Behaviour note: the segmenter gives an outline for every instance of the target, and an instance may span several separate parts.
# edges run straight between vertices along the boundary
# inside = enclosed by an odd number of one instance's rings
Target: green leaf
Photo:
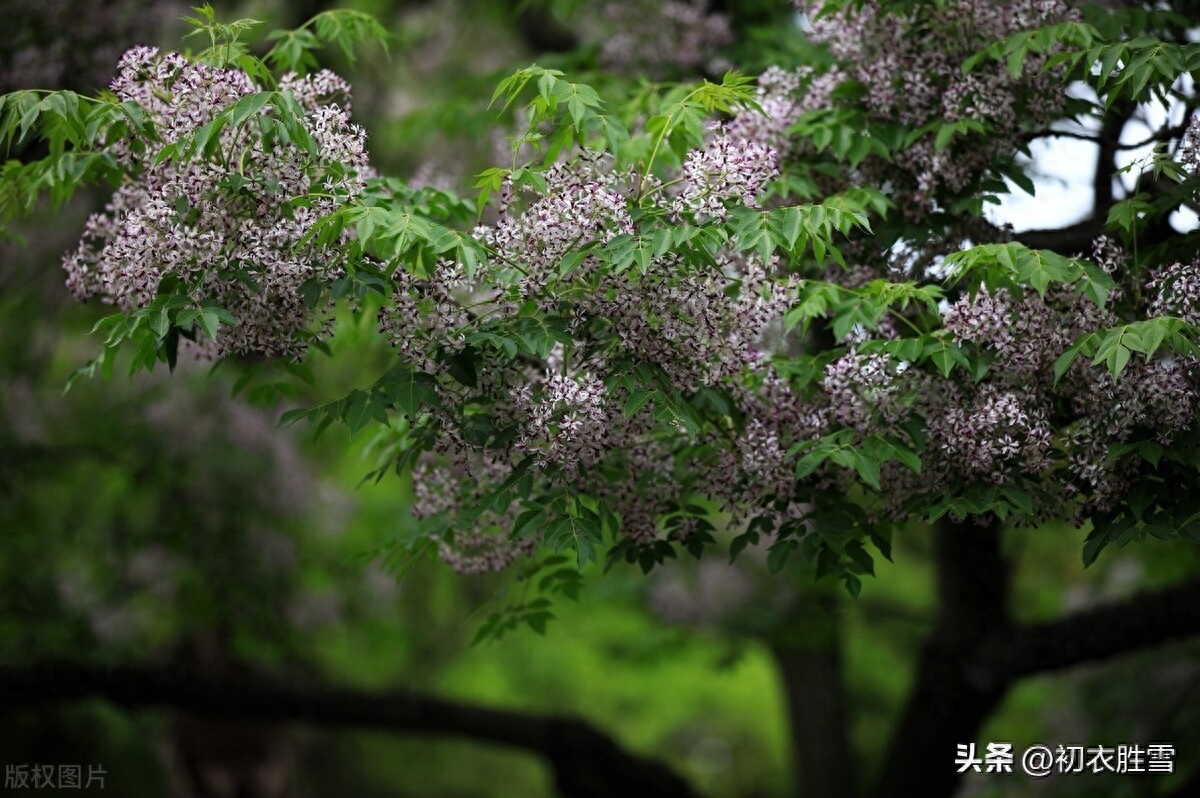
[[[405,366],[395,366],[387,371],[376,383],[376,388],[382,392],[386,404],[394,404],[405,414],[414,418],[422,405],[434,407],[438,401],[437,393],[433,382],[427,375],[417,372]]]
[[[203,309],[200,314],[198,321],[201,327],[209,339],[215,343],[217,340],[217,335],[221,322],[221,318],[218,312],[214,309]]]
[[[791,555],[799,546],[798,541],[790,539],[779,540],[770,547],[768,551],[767,561],[768,571],[773,575],[779,574],[783,569]]]
[[[873,559],[869,553],[865,550],[861,542],[857,540],[851,540],[843,547],[843,554],[849,558],[852,563],[864,573],[874,576],[874,564]]]
[[[585,518],[567,516],[558,518],[547,527],[546,544],[552,547],[556,553],[572,547],[575,551],[577,569],[581,572],[588,562],[597,560],[596,548],[600,543],[598,526],[594,528]]]
[[[655,396],[655,391],[635,387],[631,390],[630,395],[625,404],[623,410],[623,414],[627,419],[637,414],[651,398]]]
[[[346,397],[346,404],[342,419],[348,428],[351,435],[357,434],[372,418],[370,395],[362,390],[355,390]]]
[[[921,474],[921,461],[919,455],[895,437],[872,434],[864,443],[863,449],[871,454],[881,463],[891,459],[897,459],[915,473]]]
[[[534,462],[534,457],[525,457],[517,465],[502,484],[495,490],[488,494],[473,508],[465,514],[465,520],[469,523],[473,522],[486,512],[491,511],[498,515],[503,513],[512,501],[512,492],[528,475],[528,471]]]
[[[1086,568],[1094,563],[1103,549],[1111,542],[1106,533],[1094,531],[1086,538],[1082,551],[1082,562]]]

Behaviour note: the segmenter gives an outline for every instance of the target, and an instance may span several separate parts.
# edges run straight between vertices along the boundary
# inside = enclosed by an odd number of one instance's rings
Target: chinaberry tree
[[[323,12],[257,57],[246,44],[248,23],[220,24],[206,8],[192,21],[208,46],[191,55],[130,48],[108,93],[13,91],[0,103],[0,135],[11,145],[39,137],[47,155],[0,170],[0,210],[7,221],[32,209],[45,192],[60,203],[84,182],[109,182],[115,191],[63,262],[71,291],[114,308],[97,326],[102,351],[84,372],[172,366],[181,358],[251,360],[305,378],[305,360],[334,334],[337,308],[374,316],[396,359],[374,382],[282,419],[372,431],[382,456],[375,477],[411,476],[416,524],[396,557],[434,553],[464,573],[517,567],[541,573],[540,594],[491,617],[482,635],[547,623],[550,597],[575,590],[574,572],[599,559],[651,569],[676,553],[765,546],[771,571],[804,565],[856,595],[895,535],[918,524],[935,525],[941,608],[876,786],[877,794],[950,795],[958,779],[950,762],[1017,679],[1200,632],[1196,583],[1038,626],[1011,620],[1000,529],[1064,520],[1090,528],[1082,558],[1150,537],[1200,539],[1200,267],[1193,234],[1172,227],[1172,213],[1196,203],[1200,116],[1194,116],[1200,15],[1185,4],[833,0],[796,7],[794,59],[750,77],[733,70],[692,83],[649,83],[619,73],[713,69],[736,29],[695,2],[650,3],[665,22],[609,40],[598,56],[608,72],[587,83],[537,64],[514,71],[490,98],[512,141],[510,160],[478,175],[474,198],[377,173],[350,113],[350,85],[316,65],[316,51],[383,33],[360,13]],[[1027,156],[1039,138],[1086,138],[1096,145],[1093,211],[1072,227],[1018,233],[990,222],[985,208],[1014,187],[1032,190]],[[805,760],[806,795],[845,795],[854,790],[844,751]],[[1117,180],[1125,130],[1156,107],[1162,112],[1125,184]],[[666,48],[653,37],[677,28],[687,47]]]

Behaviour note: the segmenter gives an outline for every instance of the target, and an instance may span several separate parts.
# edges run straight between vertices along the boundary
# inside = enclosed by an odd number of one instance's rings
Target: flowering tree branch
[[[1014,240],[1032,249],[1041,249],[1050,250],[1068,257],[1087,250],[1098,236],[1103,235],[1104,219],[1091,216],[1076,224],[1054,229],[1035,230],[1023,231],[1012,236]]]
[[[689,798],[695,794],[688,784],[664,764],[627,752],[618,743],[583,720],[484,707],[410,692],[369,693],[316,685],[303,685],[252,674],[220,675],[184,668],[145,666],[104,666],[68,663],[44,663],[23,667],[0,667],[0,714],[48,703],[98,697],[127,708],[168,707],[207,717],[228,717],[317,724],[332,727],[370,727],[396,733],[458,736],[520,749],[543,757],[553,770],[558,791],[565,798],[607,798],[614,795],[637,794]]]

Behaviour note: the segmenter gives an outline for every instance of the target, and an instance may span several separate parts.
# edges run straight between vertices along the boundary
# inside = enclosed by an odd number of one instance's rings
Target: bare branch
[[[313,685],[300,685],[253,674],[216,675],[188,668],[123,666],[109,667],[67,663],[52,663],[21,667],[0,667],[0,713],[55,702],[98,697],[127,708],[166,706],[203,716],[301,722],[330,726],[370,727],[397,733],[459,736],[525,750],[544,757],[553,770],[559,792],[566,798],[609,798],[614,795],[639,794],[692,798],[695,794],[687,783],[664,764],[627,752],[617,742],[580,719],[496,709],[405,692],[370,693]]]
[[[1009,635],[1000,636],[988,648],[983,660],[987,669],[1006,681],[1013,681],[1030,676],[1093,662],[1200,635],[1200,579],[1160,590],[1140,593],[1121,602],[1075,613],[1054,621],[1014,628]]]

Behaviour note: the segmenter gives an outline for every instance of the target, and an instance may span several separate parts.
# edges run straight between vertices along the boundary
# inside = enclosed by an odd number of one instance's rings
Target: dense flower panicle
[[[521,292],[523,296],[538,295],[552,279],[564,255],[591,243],[606,244],[618,235],[634,233],[634,226],[622,188],[627,176],[611,173],[603,163],[586,160],[580,163],[555,165],[545,175],[547,185],[546,194],[521,213],[514,213],[507,204],[497,225],[476,230],[480,238],[498,251],[502,263],[509,264],[523,273]],[[505,195],[510,205],[516,199],[510,187],[506,187]],[[595,266],[594,259],[580,265],[582,271]]]
[[[945,148],[938,147],[932,132],[894,154],[894,163],[870,158],[861,166],[861,178],[867,185],[891,185],[904,213],[917,221],[936,208],[944,194],[956,194],[970,187],[997,158],[1012,152],[1023,128],[1048,124],[1059,116],[1066,99],[1051,72],[1042,71],[1049,55],[1030,55],[1018,77],[1011,76],[1002,63],[984,62],[965,75],[961,64],[987,45],[1020,31],[1079,17],[1064,0],[1014,0],[993,3],[953,0],[936,8],[922,4],[906,14],[890,13],[873,2],[842,8],[838,13],[814,17],[809,36],[828,45],[839,65],[832,73],[867,86],[862,102],[872,116],[917,128],[931,122],[975,122],[987,129],[987,136],[961,136]]]
[[[693,213],[697,219],[723,219],[727,214],[725,202],[736,200],[749,207],[758,207],[757,197],[778,174],[777,154],[773,149],[750,139],[730,136],[725,129],[717,128],[704,149],[691,151],[684,162],[682,187],[675,201],[676,210]]]
[[[694,152],[674,192],[658,181],[616,171],[611,160],[584,153],[545,172],[545,185],[525,206],[511,184],[502,187],[500,218],[474,232],[495,253],[484,268],[488,282],[508,290],[480,298],[457,264],[440,263],[427,278],[397,273],[397,291],[381,311],[380,326],[404,359],[438,379],[436,390],[445,407],[433,412],[440,435],[433,451],[448,470],[425,468],[414,475],[422,512],[436,514],[471,505],[477,486],[503,480],[521,458],[532,457],[534,474],[573,478],[587,493],[605,501],[621,519],[623,533],[642,545],[668,535],[682,541],[696,529],[696,519],[675,519],[668,533],[660,516],[679,500],[685,485],[675,475],[673,433],[665,433],[653,418],[654,402],[629,417],[621,411],[630,398],[622,387],[606,387],[605,380],[633,361],[663,370],[671,386],[686,395],[699,385],[735,387],[764,362],[770,345],[763,335],[780,320],[795,297],[797,278],[778,276],[783,267],[776,257],[764,265],[757,254],[723,252],[712,265],[689,264],[675,252],[663,252],[641,268],[607,269],[598,255],[588,254],[564,272],[561,262],[571,253],[636,233],[632,211],[640,205],[670,219],[682,212],[724,214],[726,202],[752,203],[775,169],[773,154],[765,147],[715,130],[706,147]],[[460,350],[475,331],[500,329],[526,312],[532,300],[542,312],[559,316],[573,341],[569,364],[558,346],[540,368],[486,355],[477,361],[477,383],[468,389],[450,375],[446,355]],[[781,430],[775,425],[747,439],[743,465],[764,456],[774,463],[770,481],[764,466],[751,477],[734,462],[714,467],[712,479],[730,487],[729,497],[743,519],[783,482]],[[467,404],[497,430],[513,430],[502,447],[466,434],[458,408]],[[480,458],[495,465],[497,475],[479,470]],[[487,514],[483,524],[504,527],[503,519]],[[485,534],[478,524],[468,534]]]
[[[307,308],[299,288],[311,279],[326,285],[340,274],[339,255],[335,248],[300,243],[316,221],[361,192],[370,173],[363,129],[350,123],[344,108],[326,103],[333,98],[348,102],[349,86],[332,72],[282,79],[281,88],[292,93],[305,114],[301,121],[318,148],[315,157],[296,144],[266,140],[253,120],[221,133],[220,154],[213,158],[155,160],[162,148],[187,139],[232,103],[260,90],[243,71],[190,63],[179,54],[160,54],[155,48],[139,47],[125,53],[111,88],[120,100],[137,101],[154,125],[159,141],[117,142],[110,150],[135,179],[118,190],[103,212],[89,218],[80,246],[63,260],[69,288],[80,299],[96,296],[127,310],[145,306],[157,295],[161,279],[173,275],[196,302],[212,302],[232,313],[240,323],[222,330],[219,342],[200,347],[210,357],[243,352],[275,357],[301,355],[307,346],[304,331],[316,321],[318,335],[327,332],[323,315]],[[299,205],[293,200],[311,195],[310,201]]]
[[[1050,289],[1044,301],[1033,289],[1026,289],[1018,302],[1004,290],[992,294],[983,288],[975,297],[964,297],[951,305],[944,317],[944,328],[961,341],[984,347],[997,355],[994,379],[1016,384],[1028,384],[1032,381],[1053,381],[1053,363],[1079,335],[1114,325],[1118,320],[1111,311],[1101,308],[1077,292],[1066,289]]]
[[[605,453],[604,442],[610,422],[605,386],[591,375],[549,374],[539,386],[521,385],[516,390],[515,403],[518,416],[524,416],[515,445],[518,451],[534,457],[541,468],[553,464],[572,474],[578,466],[590,467],[595,465]]]
[[[1176,157],[1180,164],[1193,175],[1200,174],[1200,114],[1195,114],[1189,121]]]
[[[438,556],[459,574],[477,574],[502,571],[520,557],[532,555],[542,545],[536,537],[528,537],[515,542],[498,533],[471,532],[454,534],[453,543],[442,541],[438,549]]]
[[[831,108],[833,104],[832,93],[847,76],[837,67],[823,73],[817,73],[812,67],[802,66],[791,72],[772,65],[759,76],[755,99],[761,111],[747,108],[738,111],[723,126],[729,138],[749,141],[775,153],[780,160],[795,154],[797,144],[788,131],[805,113]]]
[[[708,0],[614,0],[606,3],[603,8],[604,26],[612,31],[601,43],[600,59],[605,68],[628,73],[661,76],[672,71],[721,73],[729,64],[716,56],[719,50],[733,42],[733,34],[728,15],[712,11]]]
[[[1110,457],[1110,446],[1146,436],[1164,446],[1170,446],[1178,435],[1193,428],[1200,410],[1200,363],[1194,358],[1167,357],[1148,361],[1132,360],[1116,382],[1106,371],[1096,369],[1068,374],[1072,408],[1081,420],[1065,435],[1069,471],[1088,511],[1105,512],[1114,509],[1128,489],[1134,467],[1128,460],[1115,460]]]
[[[831,106],[834,88],[845,79],[879,79],[882,90],[865,100],[872,115],[918,127],[934,119],[974,120],[996,134],[999,150],[958,154],[960,141],[939,155],[931,135],[891,163],[865,161],[852,179],[885,187],[924,215],[950,194],[968,189],[1021,132],[1016,119],[1036,124],[1054,114],[1054,103],[1031,99],[1042,78],[1010,78],[987,65],[963,77],[960,63],[993,36],[1045,22],[1066,8],[1053,1],[1004,5],[1011,16],[956,1],[934,10],[929,20],[884,16],[868,3],[855,23],[870,41],[843,39],[833,46],[864,57],[823,74],[769,70],[759,81],[759,99],[767,115],[740,113],[712,130],[704,145],[685,156],[678,179],[640,185],[641,176],[617,173],[609,159],[586,154],[553,167],[527,203],[511,185],[503,186],[500,218],[475,233],[493,252],[485,283],[501,287],[469,313],[463,310],[476,288],[463,282],[460,267],[442,263],[429,278],[397,277],[400,292],[381,322],[404,357],[438,379],[437,454],[445,468],[419,471],[421,512],[451,512],[478,501],[479,485],[502,482],[522,458],[531,457],[535,479],[567,479],[618,514],[623,534],[639,545],[689,538],[700,526],[678,513],[681,497],[698,492],[715,501],[734,526],[762,516],[768,529],[807,524],[811,488],[847,493],[865,477],[830,459],[798,483],[789,451],[835,433],[853,445],[908,447],[922,458],[919,475],[894,457],[879,466],[880,496],[867,512],[903,520],[916,494],[949,495],[969,485],[1029,486],[1035,515],[1074,513],[1077,520],[1107,508],[1129,479],[1129,465],[1109,462],[1107,446],[1146,433],[1165,443],[1191,426],[1197,406],[1197,364],[1177,358],[1132,363],[1117,382],[1082,358],[1057,381],[1053,365],[1079,336],[1119,324],[1118,316],[1071,286],[986,291],[952,297],[942,316],[945,338],[991,365],[971,375],[957,366],[950,375],[857,347],[869,337],[900,337],[892,318],[870,331],[858,327],[837,344],[846,346],[806,388],[796,388],[772,368],[773,349],[797,345],[768,335],[795,302],[798,282],[781,262],[727,249],[702,266],[669,249],[641,262],[610,268],[594,251],[564,264],[566,256],[637,233],[640,217],[720,223],[733,203],[754,206],[763,186],[776,177],[779,157],[798,157],[787,131],[804,113]],[[479,381],[468,389],[448,378],[444,353],[459,351],[474,332],[503,329],[532,300],[572,338],[570,369],[556,351],[541,364],[499,365],[492,349],[478,351]],[[711,388],[737,405],[732,430],[703,429],[692,438],[666,426],[654,399],[627,418],[628,395],[617,384],[632,364],[651,365],[681,397]],[[932,231],[929,241],[894,248],[881,257],[862,241],[844,245],[851,267],[828,278],[845,286],[860,286],[882,275],[928,280],[943,253],[979,233],[1006,236],[982,225]],[[515,545],[495,535],[513,522],[509,511],[454,534],[444,556],[467,546],[495,549],[487,563],[506,562]],[[954,33],[966,43],[923,74],[897,77],[880,68],[915,55],[912,43]],[[1161,312],[1191,313],[1187,268],[1177,265],[1158,278]],[[1123,268],[1124,255],[1112,242],[1098,241],[1091,256],[1110,275]],[[463,416],[485,417],[498,432],[487,439],[463,433]],[[954,158],[958,175],[942,169],[940,158]],[[456,565],[481,569],[482,559]]]
[[[966,473],[984,481],[1000,484],[1008,480],[1015,471],[1025,475],[1035,475],[1049,467],[1051,461],[1048,455],[1052,442],[1052,434],[1044,402],[1032,391],[1008,390],[985,383],[969,401],[948,404],[945,414],[926,419],[930,446],[940,449],[948,467],[958,469],[958,480]]]
[[[1192,325],[1200,325],[1200,259],[1194,259],[1189,264],[1177,263],[1167,265],[1153,272],[1151,281],[1147,284],[1147,293],[1152,298],[1148,311],[1150,316],[1175,316]]]
[[[879,354],[862,355],[854,351],[849,351],[826,368],[821,384],[822,390],[828,395],[830,402],[829,416],[831,421],[843,426],[866,431],[880,422],[889,425],[900,421],[907,413],[900,395],[901,386],[894,369],[887,356]]]
[[[1195,358],[1178,356],[1134,357],[1115,380],[1104,366],[1079,357],[1060,377],[1055,370],[1056,360],[1082,336],[1121,324],[1111,302],[1101,306],[1072,286],[1051,286],[1043,297],[1033,290],[1002,289],[962,295],[943,310],[943,329],[957,345],[986,360],[988,368],[974,377],[957,368],[947,377],[875,354],[867,355],[850,349],[826,367],[820,379],[821,395],[796,406],[778,397],[771,404],[787,407],[787,423],[797,434],[780,438],[784,445],[850,429],[858,445],[874,434],[900,442],[920,452],[920,475],[894,460],[881,464],[882,509],[892,518],[904,518],[914,494],[936,495],[973,483],[1028,487],[1035,519],[1066,516],[1077,522],[1114,509],[1135,478],[1136,462],[1110,456],[1113,444],[1150,439],[1166,447],[1193,427],[1200,410],[1200,365]],[[1150,316],[1166,313],[1188,318],[1195,312],[1196,265],[1173,264],[1156,272],[1143,308]],[[1092,247],[1092,260],[1112,276],[1125,268],[1128,257],[1112,240],[1100,239]],[[847,491],[856,481],[853,471],[826,462],[813,474],[814,485]],[[910,438],[910,422],[919,422],[922,439]],[[1119,286],[1109,298],[1123,295]]]
[[[415,519],[424,520],[451,513],[460,507],[464,499],[480,500],[486,492],[489,479],[503,479],[506,473],[502,464],[493,458],[472,458],[470,465],[463,457],[452,463],[423,458],[414,467],[412,473],[414,499],[411,510]],[[482,517],[472,524],[457,526],[438,545],[438,556],[459,573],[474,574],[504,570],[517,558],[530,554],[537,548],[537,539],[532,537],[519,541],[510,540],[506,534],[515,520],[515,513],[509,512],[497,518],[493,516]]]
[[[380,331],[403,358],[425,373],[435,374],[445,370],[444,364],[433,358],[438,348],[452,352],[459,351],[466,345],[462,331],[470,323],[470,316],[464,308],[462,300],[470,291],[462,264],[442,258],[437,264],[431,278],[422,278],[401,269],[394,274],[395,289],[379,313]]]

